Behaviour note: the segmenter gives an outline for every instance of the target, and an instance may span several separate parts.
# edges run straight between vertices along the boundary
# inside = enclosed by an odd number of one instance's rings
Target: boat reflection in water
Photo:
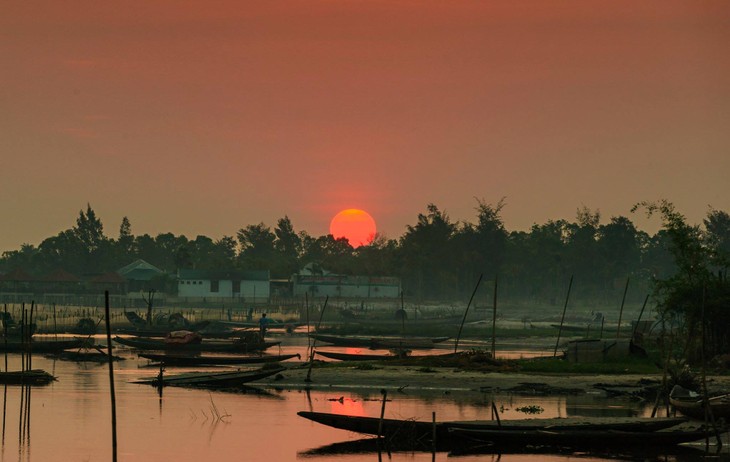
[[[117,405],[117,432],[119,460],[133,460],[137,462],[227,460],[312,461],[374,462],[377,458],[377,444],[356,434],[318,424],[298,416],[299,411],[347,414],[379,418],[383,404],[382,395],[376,390],[365,392],[329,389],[321,383],[317,390],[283,389],[278,387],[274,376],[247,384],[232,391],[168,387],[160,399],[155,388],[131,383],[143,377],[153,378],[157,372],[133,351],[119,348],[114,352],[125,361],[113,362]],[[109,460],[112,449],[108,364],[70,362],[39,357],[33,359],[33,367],[50,371],[58,380],[42,387],[7,386],[3,398],[4,416],[1,460],[22,460],[47,461]],[[467,397],[458,393],[424,396],[412,393],[407,388],[401,392],[389,391],[384,411],[385,418],[432,421],[434,411],[438,421],[491,419],[493,402],[501,419],[545,418],[597,413],[602,408],[613,414],[620,408],[622,414],[646,416],[652,411],[642,404],[628,400],[606,400],[603,394],[567,396],[522,396],[500,392]],[[510,461],[566,461],[585,456],[589,451],[567,451],[560,449],[496,448],[489,444],[465,445],[455,448],[440,448],[433,454],[428,443],[422,451],[404,450],[393,445],[384,448],[381,457],[393,462],[416,462],[457,460],[461,462]],[[670,460],[700,460],[701,451],[687,455],[685,447],[659,449],[660,455],[671,454]],[[20,354],[9,354],[9,369],[20,368]],[[614,454],[591,454],[592,461],[615,460]],[[215,368],[180,368],[181,373],[196,371],[222,371],[221,367]],[[305,353],[299,349],[283,347],[277,354]],[[640,456],[652,461],[657,455],[653,450]]]

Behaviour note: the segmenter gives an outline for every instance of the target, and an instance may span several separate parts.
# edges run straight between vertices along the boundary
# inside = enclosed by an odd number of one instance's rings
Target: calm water
[[[374,416],[380,416],[381,395],[334,391],[269,390],[253,388],[244,393],[215,392],[167,387],[161,398],[153,387],[129,383],[135,379],[156,374],[154,369],[143,367],[146,362],[127,350],[119,350],[126,360],[115,364],[114,370],[117,406],[118,460],[123,461],[320,461],[375,462],[380,460],[403,461],[527,461],[616,460],[586,455],[512,454],[495,455],[487,454],[458,456],[446,453],[408,452],[323,455],[321,449],[336,443],[358,440],[361,436],[319,425],[297,416],[297,411],[308,410]],[[111,412],[107,366],[63,361],[34,357],[32,366],[52,372],[59,380],[48,386],[26,389],[16,386],[1,387],[3,398],[2,445],[0,449],[0,461],[112,461]],[[516,409],[527,405],[543,409],[539,417],[578,415],[626,415],[645,414],[647,410],[629,401],[609,402],[597,394],[579,397],[529,398],[500,395],[494,397],[498,407],[504,410],[502,418],[532,418]],[[460,401],[458,396],[449,395],[437,400],[427,400],[405,394],[395,394],[386,406],[386,417],[430,420],[435,411],[439,420],[490,419],[489,396],[473,402]],[[9,370],[20,369],[20,355],[9,355]],[[655,460],[700,460],[699,453],[692,455]],[[282,347],[281,353],[303,351],[300,346]]]

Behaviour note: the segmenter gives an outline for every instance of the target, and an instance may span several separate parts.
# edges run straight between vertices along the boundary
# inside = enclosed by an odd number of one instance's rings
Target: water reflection
[[[119,459],[149,462],[164,460],[189,461],[211,460],[292,461],[305,458],[312,461],[374,462],[378,460],[419,462],[457,460],[465,462],[505,461],[634,460],[701,461],[702,452],[691,448],[672,448],[667,454],[555,453],[508,452],[488,447],[453,448],[432,453],[430,447],[419,451],[380,446],[358,435],[317,424],[297,416],[299,410],[379,417],[383,398],[378,392],[278,389],[256,384],[232,392],[168,388],[160,396],[155,388],[130,383],[155,371],[139,367],[145,364],[130,351],[120,351],[126,361],[115,363],[114,375],[117,403],[117,426]],[[59,380],[44,388],[4,387],[1,459],[26,461],[81,460],[108,460],[112,442],[111,436],[108,373],[107,368],[39,357],[33,360],[34,367],[52,370]],[[607,399],[601,394],[570,396],[522,396],[506,393],[485,393],[476,399],[453,393],[436,397],[411,394],[390,392],[385,407],[385,417],[431,421],[434,411],[438,420],[462,420],[491,419],[493,401],[502,419],[521,419],[533,417],[619,415],[648,415],[647,404],[627,400]],[[21,363],[18,355],[9,355],[10,368]],[[533,415],[524,410],[538,408],[542,411]],[[728,460],[727,454],[721,454],[717,460]]]

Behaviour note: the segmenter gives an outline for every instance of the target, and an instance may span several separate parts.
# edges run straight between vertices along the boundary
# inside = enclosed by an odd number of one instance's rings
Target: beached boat
[[[402,419],[381,419],[374,417],[365,417],[306,411],[299,411],[298,415],[321,424],[340,429],[363,434],[378,435],[379,428],[383,437],[430,439],[435,434],[437,439],[447,439],[455,437],[449,430],[453,428],[497,431],[501,430],[526,431],[531,430],[554,431],[583,430],[597,431],[652,432],[672,427],[688,421],[682,417],[665,418],[571,418],[533,419],[490,421],[451,421],[433,422]]]
[[[234,352],[243,353],[261,351],[276,345],[280,344],[280,342],[260,342],[224,341],[203,341],[199,343],[171,343],[164,340],[165,339],[132,337],[128,338],[115,336],[113,340],[118,343],[136,349],[145,350],[192,352]]]
[[[320,356],[331,359],[343,361],[369,361],[384,360],[401,359],[407,357],[407,355],[385,354],[355,354],[324,351],[316,350],[315,353]]]
[[[0,384],[13,385],[46,385],[56,380],[54,376],[47,372],[39,369],[33,369],[35,370],[17,371],[10,371],[0,372]]]
[[[326,358],[344,361],[363,361],[386,360],[396,360],[436,358],[447,358],[459,356],[459,353],[452,353],[433,355],[425,355],[411,356],[407,354],[361,354],[347,353],[324,351],[316,350],[316,354]]]
[[[435,344],[443,342],[451,337],[375,337],[353,336],[346,336],[319,334],[311,334],[310,336],[315,340],[339,346],[360,347],[366,347],[372,349],[390,349],[394,348],[407,349],[430,349],[435,347]]]
[[[670,393],[669,400],[672,406],[683,415],[697,419],[703,420],[710,415],[706,415],[706,406],[703,398],[699,395],[676,384]],[[730,394],[721,394],[723,395],[714,396],[707,398],[707,404],[712,413],[712,417],[716,418],[726,418],[730,417]]]
[[[239,370],[235,371],[217,372],[195,372],[166,376],[162,374],[152,378],[140,380],[132,383],[152,385],[160,387],[165,386],[195,387],[206,388],[231,388],[236,387],[277,374],[285,370],[285,368],[260,368],[262,369],[243,371]]]
[[[29,342],[11,341],[0,341],[0,352],[8,352],[13,353],[17,352],[44,353],[48,353],[59,352],[68,349],[76,349],[90,346],[90,340],[79,338],[62,340],[39,340],[33,339]]]
[[[296,357],[302,359],[299,354],[272,355],[250,356],[186,356],[171,354],[140,353],[138,356],[168,366],[201,366],[205,365],[210,366],[224,365],[255,364],[284,361]]]

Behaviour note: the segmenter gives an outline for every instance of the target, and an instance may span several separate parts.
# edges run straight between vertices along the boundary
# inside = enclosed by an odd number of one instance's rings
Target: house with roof
[[[162,280],[166,274],[164,271],[149,263],[141,259],[135,261],[115,271],[127,280],[127,291],[134,292],[163,288],[164,284]]]
[[[178,297],[184,298],[229,299],[256,301],[268,301],[270,294],[270,274],[268,270],[262,271],[244,271],[179,269],[177,277],[178,281]]]

